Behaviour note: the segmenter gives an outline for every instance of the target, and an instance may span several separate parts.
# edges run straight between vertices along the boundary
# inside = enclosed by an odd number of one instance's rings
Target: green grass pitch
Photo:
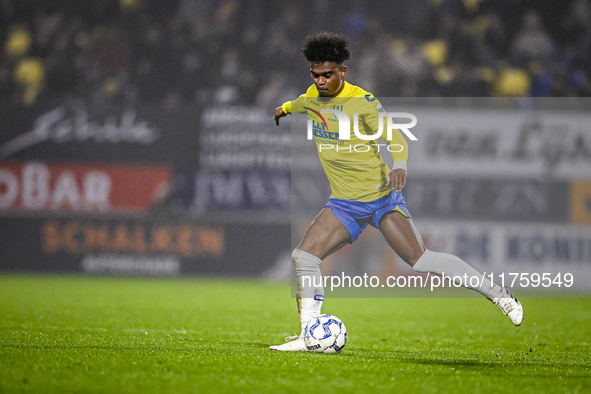
[[[350,331],[347,347],[338,355],[271,352],[266,347],[278,343],[298,329],[298,322],[289,284],[253,280],[184,278],[177,279],[3,275],[0,279],[0,392],[62,393],[81,392],[122,393],[131,392],[152,393],[283,392],[338,393],[342,392],[467,393],[591,393],[591,298],[523,298],[526,316],[523,327],[515,328],[499,310],[483,298],[437,299],[430,298],[328,299],[323,311],[339,316]]]

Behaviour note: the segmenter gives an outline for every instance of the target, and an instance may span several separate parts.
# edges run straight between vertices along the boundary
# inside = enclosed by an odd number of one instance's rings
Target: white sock
[[[426,250],[412,268],[418,272],[428,272],[452,278],[456,276],[462,278],[462,285],[473,290],[477,291],[486,297],[491,300],[497,297],[501,297],[501,286],[492,283],[485,277],[475,269],[458,257],[447,253],[437,252]],[[480,286],[472,286],[470,283],[470,277],[478,277],[478,284],[483,284]],[[467,280],[463,279],[467,276]]]
[[[321,315],[321,308],[324,297],[324,291],[321,272],[319,267],[321,259],[307,252],[295,248],[291,256],[296,270],[297,278],[297,290],[296,297],[302,332],[310,318]]]

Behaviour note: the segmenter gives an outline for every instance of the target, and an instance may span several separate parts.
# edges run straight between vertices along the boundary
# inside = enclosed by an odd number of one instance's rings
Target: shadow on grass
[[[362,358],[376,360],[384,362],[406,363],[420,365],[435,365],[453,367],[481,367],[496,368],[508,366],[512,368],[519,367],[535,367],[576,368],[589,369],[591,366],[591,362],[572,362],[564,360],[556,361],[547,356],[535,355],[526,355],[526,353],[515,353],[508,357],[502,354],[496,354],[493,356],[484,356],[480,354],[466,355],[451,354],[420,351],[399,351],[382,352],[366,349],[350,349],[352,350],[342,352],[341,356],[345,357]]]

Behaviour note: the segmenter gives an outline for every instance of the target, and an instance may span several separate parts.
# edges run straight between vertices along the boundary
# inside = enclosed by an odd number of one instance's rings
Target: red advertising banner
[[[165,166],[60,164],[37,162],[26,162],[24,163],[0,163],[0,210],[12,210],[16,209],[31,210],[108,212],[113,211],[137,211],[146,209],[159,200],[168,190],[171,178],[171,170]]]

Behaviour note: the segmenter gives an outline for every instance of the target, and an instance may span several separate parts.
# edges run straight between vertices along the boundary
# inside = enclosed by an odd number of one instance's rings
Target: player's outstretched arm
[[[276,108],[275,113],[274,120],[277,126],[279,125],[279,120],[281,117],[285,117],[287,115],[283,110],[281,106]]]

